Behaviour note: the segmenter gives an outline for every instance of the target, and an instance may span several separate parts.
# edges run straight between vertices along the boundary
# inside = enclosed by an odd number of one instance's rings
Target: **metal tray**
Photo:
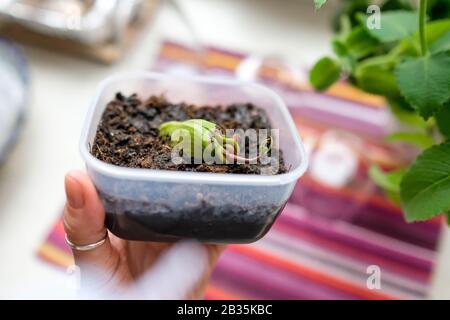
[[[65,1],[55,0],[0,0],[0,22],[17,23],[34,31],[48,35],[75,40],[82,43],[91,44],[96,44],[111,41],[120,41],[128,24],[132,22],[136,15],[137,15],[144,0],[129,0],[125,1],[115,0],[69,0]]]

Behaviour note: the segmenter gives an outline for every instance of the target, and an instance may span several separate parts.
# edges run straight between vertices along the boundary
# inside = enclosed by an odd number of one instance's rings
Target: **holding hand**
[[[65,187],[67,199],[64,211],[64,226],[66,233],[66,240],[72,248],[76,265],[80,267],[82,291],[93,297],[118,298],[169,299],[202,298],[212,271],[224,246],[218,245],[201,244],[193,241],[183,241],[176,243],[162,243],[129,241],[121,239],[108,232],[104,225],[105,213],[102,203],[93,184],[87,175],[78,171],[72,171],[65,177]]]

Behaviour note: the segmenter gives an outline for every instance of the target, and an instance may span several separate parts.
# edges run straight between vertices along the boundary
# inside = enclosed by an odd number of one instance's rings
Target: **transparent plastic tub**
[[[307,157],[289,112],[280,97],[272,91],[260,85],[229,80],[200,77],[177,76],[153,73],[136,73],[111,77],[101,83],[87,115],[80,143],[81,154],[85,161],[87,170],[99,193],[106,211],[106,225],[111,232],[124,239],[150,241],[175,241],[179,239],[189,238],[210,243],[249,243],[260,239],[270,228],[291,194],[298,178],[304,173],[307,167]],[[270,175],[221,174],[157,170],[120,167],[103,162],[92,156],[89,149],[93,142],[99,121],[107,104],[119,91],[127,95],[136,93],[141,97],[164,94],[169,101],[215,106],[243,102],[250,102],[266,111],[271,121],[272,128],[279,129],[279,145],[289,172],[284,174]]]

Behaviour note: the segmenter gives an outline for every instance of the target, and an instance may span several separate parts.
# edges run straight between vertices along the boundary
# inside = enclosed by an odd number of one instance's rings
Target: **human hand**
[[[102,203],[92,182],[84,172],[74,171],[65,176],[65,186],[67,201],[65,206],[63,219],[65,231],[69,240],[76,245],[83,245],[95,243],[102,239],[107,235],[104,243],[92,250],[86,251],[73,250],[74,259],[81,272],[81,289],[91,297],[108,298],[116,298],[195,299],[202,298],[212,270],[225,246],[221,245],[200,244],[192,241],[183,241],[174,243],[141,242],[123,240],[108,232],[104,225],[105,213]]]

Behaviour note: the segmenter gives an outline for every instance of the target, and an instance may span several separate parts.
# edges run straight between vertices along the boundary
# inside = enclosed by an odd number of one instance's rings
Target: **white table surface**
[[[67,276],[36,257],[36,251],[60,213],[64,201],[63,178],[67,171],[75,168],[82,169],[83,165],[78,150],[78,141],[84,115],[98,82],[109,75],[122,71],[140,70],[149,67],[157,51],[160,40],[167,37],[187,41],[189,36],[170,6],[164,5],[143,33],[138,44],[132,48],[124,59],[112,66],[106,66],[26,46],[25,52],[29,60],[32,86],[32,94],[27,121],[19,142],[0,171],[0,298],[73,297],[67,287]],[[178,0],[202,42],[227,48],[246,51],[269,56],[282,56],[294,61],[310,64],[318,57],[330,51],[329,44],[331,33],[328,27],[328,19],[333,9],[332,4],[318,14],[314,12],[311,1],[301,0]],[[446,234],[434,282],[432,297],[450,298],[450,276],[444,270],[450,270],[450,239]]]

